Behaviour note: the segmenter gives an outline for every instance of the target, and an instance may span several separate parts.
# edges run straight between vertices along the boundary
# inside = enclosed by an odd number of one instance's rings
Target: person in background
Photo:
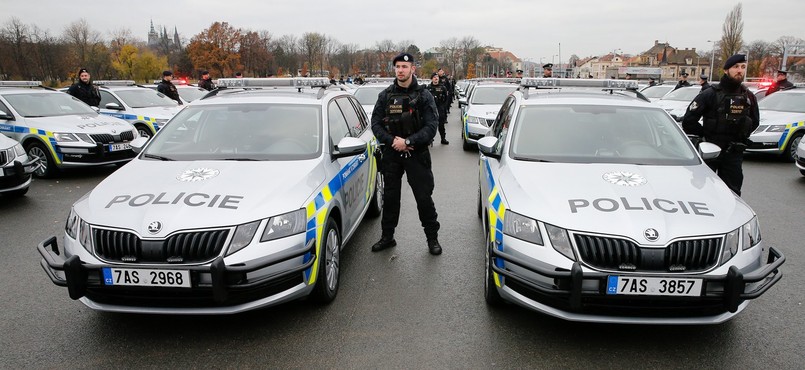
[[[79,81],[70,86],[67,92],[69,95],[73,96],[91,106],[98,107],[101,100],[100,94],[98,88],[92,84],[90,74],[85,68],[81,68],[78,72]]]
[[[162,80],[157,86],[157,91],[176,101],[179,105],[183,105],[183,104],[176,88],[171,81],[172,81],[173,75],[171,71],[167,70],[162,72]]]
[[[214,90],[215,86],[211,79],[208,71],[204,69],[201,73],[201,78],[198,83],[198,86],[208,91]]]
[[[772,86],[770,86],[766,95],[767,96],[777,91],[783,90],[787,90],[795,87],[791,82],[787,80],[787,71],[783,70],[777,70],[776,81]]]

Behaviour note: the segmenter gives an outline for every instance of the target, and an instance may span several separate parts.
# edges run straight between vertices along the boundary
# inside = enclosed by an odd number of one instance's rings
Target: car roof
[[[662,108],[645,101],[641,99],[618,92],[610,93],[602,91],[597,91],[573,89],[568,89],[564,91],[549,90],[530,92],[527,99],[523,98],[523,91],[514,92],[523,106],[552,105],[604,105],[624,107],[644,107],[655,109],[664,110]]]
[[[328,89],[323,93],[317,88],[304,88],[300,91],[295,88],[273,88],[269,89],[253,89],[247,90],[243,89],[222,91],[214,95],[209,95],[194,101],[193,105],[238,104],[270,103],[298,104],[321,105],[322,101],[338,95],[353,96],[347,92],[339,89]]]

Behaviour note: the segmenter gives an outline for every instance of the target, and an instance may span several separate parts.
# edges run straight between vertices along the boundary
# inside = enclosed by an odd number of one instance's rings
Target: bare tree
[[[743,40],[742,35],[743,31],[742,10],[742,4],[738,3],[729,14],[728,14],[722,27],[721,49],[723,59],[727,59],[732,55],[737,53],[743,48]]]
[[[75,65],[86,66],[90,58],[90,54],[95,46],[101,42],[101,38],[100,33],[91,29],[89,24],[83,17],[77,21],[72,23],[65,28],[63,35],[65,41],[70,47],[74,58],[73,62]]]
[[[772,44],[761,40],[757,40],[748,44],[747,49],[749,56],[749,64],[747,74],[747,76],[760,76],[772,74],[774,71],[769,69],[774,67],[770,65],[773,58],[771,54],[772,50]],[[775,67],[777,63],[773,63]]]
[[[456,67],[461,56],[461,49],[458,38],[453,37],[449,39],[440,41],[440,45],[438,49],[442,54],[444,59],[439,62],[450,64],[450,69],[449,73],[454,74],[456,73]]]
[[[277,75],[288,74],[296,76],[300,67],[299,60],[298,47],[297,49],[298,42],[295,36],[291,35],[283,35],[283,36],[271,43],[271,50],[277,63]]]
[[[463,73],[465,76],[468,72],[469,64],[476,64],[481,56],[484,54],[484,50],[481,46],[480,42],[472,36],[464,36],[458,43],[460,53],[460,57],[458,61],[453,61],[453,68],[451,72],[454,74]],[[457,71],[455,65],[459,63],[461,64],[461,71]]]
[[[30,78],[28,47],[31,43],[29,27],[21,22],[20,18],[12,17],[11,19],[2,30],[2,37],[10,46],[11,58],[16,67],[16,74],[24,78]],[[11,72],[12,76],[15,73]]]
[[[32,55],[37,71],[38,78],[44,81],[50,81],[52,85],[56,86],[62,79],[66,79],[69,72],[68,66],[61,62],[64,58],[66,48],[61,44],[57,38],[49,34],[47,30],[42,30],[34,26],[31,36],[33,41]]]

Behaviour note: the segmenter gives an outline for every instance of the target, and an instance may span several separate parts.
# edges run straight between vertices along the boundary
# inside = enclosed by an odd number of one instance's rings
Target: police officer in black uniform
[[[213,90],[215,87],[210,76],[208,71],[204,69],[201,73],[201,78],[198,83],[199,87],[209,91]]]
[[[673,90],[680,89],[678,88],[684,87],[691,86],[690,82],[687,81],[688,73],[683,72],[680,76],[680,79],[677,84],[674,88]]]
[[[382,230],[381,239],[371,247],[373,252],[397,246],[393,235],[399,219],[402,177],[405,173],[417,203],[419,218],[426,234],[429,252],[434,255],[442,254],[442,248],[438,240],[438,233],[440,226],[432,196],[434,185],[430,154],[428,148],[436,133],[438,116],[436,104],[431,93],[416,81],[414,59],[411,54],[401,53],[393,59],[396,79],[388,88],[380,92],[372,114],[372,130],[379,142],[383,144],[382,163],[384,182],[383,209],[381,222]]]
[[[708,81],[708,76],[704,74],[701,74],[699,77],[699,85],[701,86],[701,90],[703,91],[710,87],[712,87],[711,86]]]
[[[742,83],[745,77],[747,66],[747,55],[737,54],[727,59],[723,68],[725,72],[718,84],[700,92],[689,106],[682,121],[682,127],[687,134],[699,136],[708,142],[718,145],[722,149],[719,158],[707,163],[732,191],[740,196],[743,179],[742,167],[743,153],[747,146],[749,135],[759,126],[759,111],[756,98]],[[703,125],[698,123],[703,116]]]
[[[553,67],[552,63],[548,63],[544,65],[543,66],[543,78],[552,78],[552,67]]]
[[[67,92],[68,94],[77,98],[90,106],[98,107],[101,100],[101,97],[98,88],[92,84],[89,72],[85,69],[81,68],[78,73],[79,80],[75,84],[71,85]]]
[[[167,70],[162,72],[162,80],[157,86],[157,91],[176,101],[179,105],[183,105],[176,88],[171,82],[173,73]]]
[[[446,89],[448,96],[448,102],[446,105],[445,111],[446,115],[449,114],[450,108],[454,97],[453,86],[448,76],[447,76],[442,68],[439,68],[437,72],[439,77],[439,81],[442,86]]]
[[[436,73],[431,74],[431,83],[427,88],[428,90],[434,98],[437,108],[439,117],[438,118],[439,125],[438,126],[438,130],[441,137],[441,144],[447,145],[449,142],[446,138],[445,125],[447,121],[447,113],[446,111],[447,107],[450,103],[447,88],[441,82],[440,76]]]
[[[776,82],[771,86],[770,86],[766,95],[767,96],[777,91],[791,89],[795,87],[791,82],[787,80],[787,71],[783,70],[777,70]]]

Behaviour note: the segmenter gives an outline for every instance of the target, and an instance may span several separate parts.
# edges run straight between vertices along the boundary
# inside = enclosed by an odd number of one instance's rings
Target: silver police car
[[[219,90],[182,110],[145,145],[147,138],[139,138],[132,145],[141,152],[132,162],[115,172],[71,207],[60,244],[54,236],[38,245],[46,275],[56,284],[67,287],[70,297],[100,311],[172,314],[232,314],[310,296],[320,303],[334,300],[340,283],[340,254],[366,213],[379,216],[382,203],[382,181],[374,154],[377,144],[359,102],[350,94],[330,85],[328,79],[284,78],[258,79],[219,79]]]
[[[0,196],[13,197],[19,197],[24,196],[27,192],[32,179],[32,173],[39,167],[39,159],[35,157],[29,157],[20,143],[3,135],[0,135]]]
[[[480,159],[478,214],[482,217],[486,236],[485,298],[491,304],[507,301],[566,320],[617,323],[705,324],[729,320],[781,279],[784,256],[778,249],[763,245],[757,215],[703,163],[719,154],[719,148],[711,143],[700,143],[699,152],[665,110],[629,94],[638,86],[629,80],[523,79],[520,89],[509,96],[494,121],[490,135],[479,140]]]

